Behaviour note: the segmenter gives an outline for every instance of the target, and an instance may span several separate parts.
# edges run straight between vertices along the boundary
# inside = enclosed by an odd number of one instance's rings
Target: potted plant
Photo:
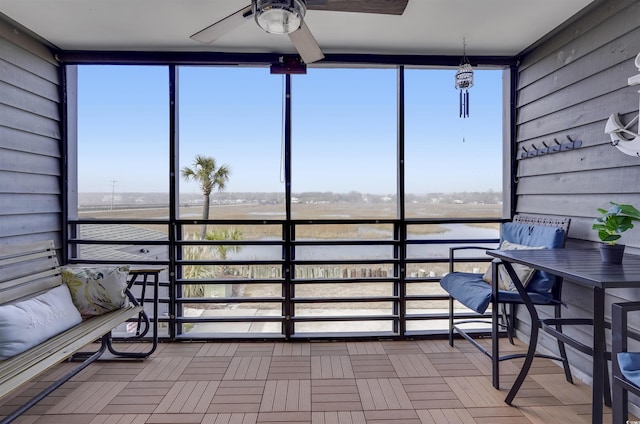
[[[592,229],[596,230],[601,241],[600,250],[603,262],[621,264],[625,246],[616,242],[621,238],[622,233],[634,227],[633,221],[640,221],[640,211],[631,205],[610,202],[612,206],[608,209],[598,208],[597,211],[602,215],[594,220]]]

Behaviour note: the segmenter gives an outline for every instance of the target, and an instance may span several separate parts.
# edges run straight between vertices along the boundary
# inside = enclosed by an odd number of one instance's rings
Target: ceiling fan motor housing
[[[297,30],[300,26],[306,13],[306,4],[304,0],[253,0],[253,10],[255,19],[259,26],[267,32],[277,34],[287,34]]]

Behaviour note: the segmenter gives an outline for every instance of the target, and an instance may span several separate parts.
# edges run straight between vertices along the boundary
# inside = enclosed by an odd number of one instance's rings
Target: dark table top
[[[625,253],[622,264],[611,264],[602,262],[599,250],[595,249],[581,249],[565,248],[563,249],[519,250],[510,250],[506,251],[492,250],[487,252],[488,255],[508,261],[522,264],[560,276],[585,286],[604,288],[613,288],[640,287],[640,255],[632,255]]]

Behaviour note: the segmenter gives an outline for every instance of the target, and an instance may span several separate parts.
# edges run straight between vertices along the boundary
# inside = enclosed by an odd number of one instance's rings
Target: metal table
[[[640,256],[626,254],[621,265],[602,263],[599,251],[595,249],[578,249],[566,248],[560,249],[494,251],[487,251],[488,255],[501,259],[507,269],[515,276],[511,267],[511,263],[517,263],[532,267],[571,281],[593,291],[593,343],[592,348],[593,356],[592,417],[592,423],[602,423],[603,416],[603,397],[605,385],[606,348],[605,329],[605,290],[613,288],[635,288],[640,287]],[[520,281],[514,281],[521,295],[526,296],[526,291]],[[528,370],[524,366],[518,378],[524,379]],[[582,344],[577,341],[572,341],[578,344]]]
[[[111,353],[130,358],[146,358],[156,351],[158,343],[158,314],[159,292],[159,274],[166,268],[161,266],[143,266],[132,266],[129,271],[129,278],[127,283],[127,287],[130,291],[134,286],[140,286],[140,294],[134,302],[145,308],[145,301],[149,300],[153,301],[152,307],[153,313],[152,319],[149,317],[147,311],[141,312],[136,321],[131,323],[135,325],[135,334],[132,338],[143,338],[151,328],[151,347],[147,350],[143,352],[121,352],[116,350],[109,339],[108,344],[108,348]],[[147,286],[151,286],[153,291],[153,297],[147,300]],[[123,338],[112,338],[118,341],[127,340],[127,336]],[[144,325],[145,329],[141,330]]]

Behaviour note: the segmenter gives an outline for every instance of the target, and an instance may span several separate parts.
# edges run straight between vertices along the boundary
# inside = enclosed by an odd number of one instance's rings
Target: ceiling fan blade
[[[289,34],[290,38],[304,62],[308,64],[315,62],[324,58],[324,56],[311,32],[305,22],[303,21],[299,29]]]
[[[307,10],[321,10],[346,12],[369,13],[397,15],[402,15],[406,7],[409,0],[307,0]]]
[[[253,15],[252,6],[250,5],[230,15],[202,30],[190,36],[193,40],[208,44],[213,42],[226,33],[231,31],[243,23],[247,19]]]

